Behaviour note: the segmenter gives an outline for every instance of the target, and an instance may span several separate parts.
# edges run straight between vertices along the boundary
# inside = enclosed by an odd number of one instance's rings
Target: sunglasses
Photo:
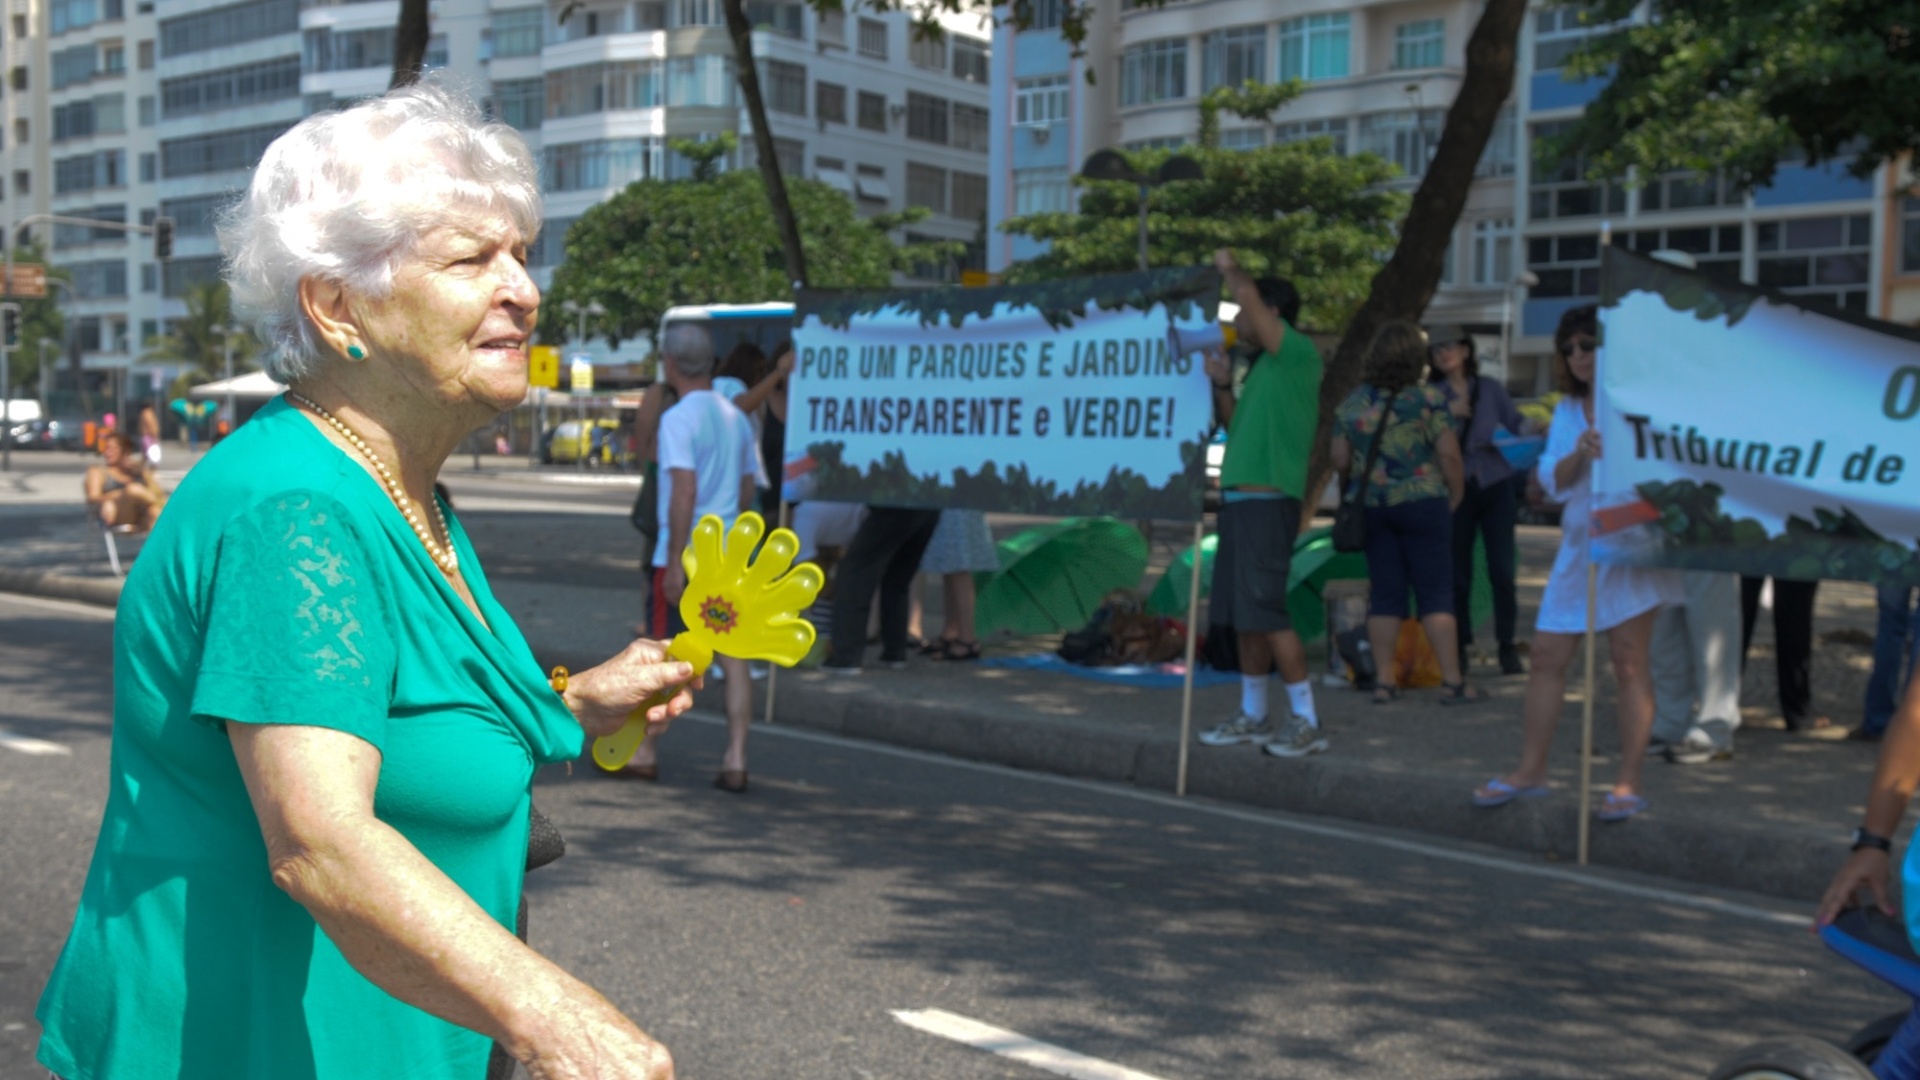
[[[1594,352],[1597,346],[1597,341],[1590,337],[1575,338],[1560,347],[1561,356],[1570,357],[1577,351]]]

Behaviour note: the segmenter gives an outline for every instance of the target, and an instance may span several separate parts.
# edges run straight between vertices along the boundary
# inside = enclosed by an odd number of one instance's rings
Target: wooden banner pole
[[[1194,523],[1187,629],[1185,644],[1185,667],[1176,784],[1176,796],[1186,795],[1192,712],[1198,629],[1198,610],[1205,525],[1203,517]]]
[[[775,702],[778,673],[780,665],[776,663],[769,663],[767,677],[767,687],[763,723],[770,725],[774,723]],[[784,528],[789,526],[791,507],[784,499],[779,502],[779,527]]]
[[[1588,568],[1586,616],[1584,689],[1583,694],[1578,837],[1578,864],[1584,866],[1589,862],[1591,776],[1593,747],[1593,724],[1596,672],[1597,564],[1590,560]]]

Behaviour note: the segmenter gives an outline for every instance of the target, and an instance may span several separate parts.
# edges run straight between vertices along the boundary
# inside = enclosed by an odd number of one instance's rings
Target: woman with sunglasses
[[[1524,699],[1523,744],[1519,768],[1482,786],[1473,794],[1476,806],[1493,807],[1548,793],[1547,756],[1564,700],[1567,671],[1587,627],[1587,576],[1592,465],[1603,453],[1600,434],[1593,426],[1598,310],[1589,304],[1564,313],[1555,334],[1563,396],[1554,413],[1546,448],[1537,466],[1538,479],[1550,500],[1563,504],[1561,544],[1540,606],[1532,646],[1532,664]],[[1648,652],[1656,613],[1661,605],[1682,602],[1683,595],[1674,572],[1604,565],[1599,565],[1593,630],[1607,633],[1608,648],[1619,688],[1620,765],[1614,785],[1595,814],[1601,821],[1623,821],[1645,810],[1649,804],[1640,791],[1640,778],[1655,710]]]

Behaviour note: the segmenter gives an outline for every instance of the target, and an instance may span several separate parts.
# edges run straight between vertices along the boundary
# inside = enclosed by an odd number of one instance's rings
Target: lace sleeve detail
[[[206,580],[201,661],[194,690],[193,715],[208,722],[287,723],[319,726],[350,732],[379,747],[383,739],[395,668],[395,656],[376,559],[341,503],[329,496],[308,492],[289,492],[273,496],[234,519],[223,532],[215,563]]]

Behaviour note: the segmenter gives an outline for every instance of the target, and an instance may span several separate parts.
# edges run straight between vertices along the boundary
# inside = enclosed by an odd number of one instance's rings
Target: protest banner
[[[1769,290],[1730,283],[1609,246],[1602,263],[1601,345],[1595,415],[1604,450],[1594,472],[1594,559],[1608,563],[1705,569],[1797,579],[1833,578],[1920,584],[1920,397],[1920,332],[1858,315],[1803,303]]]
[[[808,476],[810,498],[895,506],[963,508],[1053,516],[1106,515],[1184,521],[1200,520],[1212,409],[1202,356],[1169,348],[1169,330],[1195,331],[1216,318],[1221,279],[1213,268],[1187,268],[1059,281],[1037,285],[845,294],[805,290],[797,299],[786,449],[789,478]]]

